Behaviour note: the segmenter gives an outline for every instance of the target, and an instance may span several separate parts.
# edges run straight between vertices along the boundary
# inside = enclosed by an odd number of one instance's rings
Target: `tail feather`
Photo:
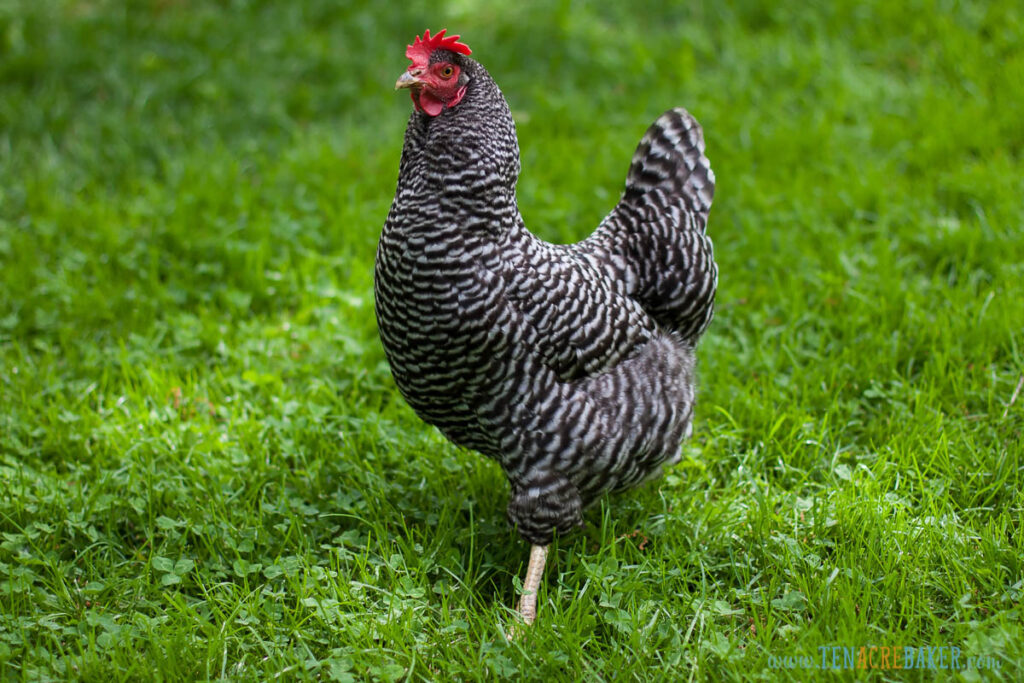
[[[677,333],[686,341],[694,344],[710,322],[717,283],[717,267],[714,261],[711,241],[705,233],[715,185],[714,174],[706,157],[702,128],[685,109],[677,108],[665,113],[652,124],[639,143],[627,174],[625,190],[619,203],[590,238],[577,245],[577,250],[593,264],[624,283],[627,294],[636,299],[659,324]]]
[[[702,129],[698,123],[685,109],[677,108],[665,113],[652,124],[641,140],[633,157],[626,180],[624,200],[637,200],[653,190],[660,190],[685,202],[687,208],[700,218],[701,230],[705,226],[714,195],[715,177],[705,153],[705,146]]]

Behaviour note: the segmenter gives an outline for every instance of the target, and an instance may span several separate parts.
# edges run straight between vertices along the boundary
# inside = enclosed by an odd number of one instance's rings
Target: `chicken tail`
[[[685,109],[675,108],[665,113],[652,124],[638,145],[627,174],[625,190],[619,203],[590,238],[578,244],[577,249],[594,265],[624,282],[627,292],[662,326],[677,333],[683,340],[694,345],[712,319],[717,276],[711,241],[706,234],[707,219],[714,193],[714,174],[706,157],[702,128]]]
[[[637,200],[656,190],[663,191],[668,197],[683,201],[690,212],[698,219],[700,231],[704,231],[714,194],[715,176],[705,155],[705,145],[701,126],[685,109],[675,108],[660,116],[649,128],[641,140],[633,156],[626,180],[624,200]]]

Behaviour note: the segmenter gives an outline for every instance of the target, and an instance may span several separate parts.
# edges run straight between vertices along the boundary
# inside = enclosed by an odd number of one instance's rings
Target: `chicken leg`
[[[548,546],[532,545],[529,561],[523,585],[523,592],[520,598],[518,609],[525,625],[529,626],[535,621],[537,610],[537,596],[542,579],[548,551]]]

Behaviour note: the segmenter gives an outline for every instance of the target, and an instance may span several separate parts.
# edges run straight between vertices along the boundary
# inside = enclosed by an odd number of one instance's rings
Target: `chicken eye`
[[[443,79],[451,78],[454,73],[454,68],[450,65],[446,65],[440,69],[439,74]]]

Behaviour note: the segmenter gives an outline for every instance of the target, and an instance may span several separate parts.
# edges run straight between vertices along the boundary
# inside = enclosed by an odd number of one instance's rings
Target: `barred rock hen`
[[[414,107],[407,128],[395,196],[379,242],[375,274],[376,313],[382,342],[399,390],[417,414],[457,444],[497,460],[512,485],[507,517],[532,548],[519,613],[531,624],[549,542],[582,525],[582,510],[604,493],[625,488],[660,474],[662,466],[679,461],[681,441],[691,433],[695,396],[695,346],[711,319],[718,272],[705,228],[715,186],[699,124],[684,109],[672,109],[656,120],[642,139],[632,161],[620,202],[588,239],[573,245],[550,245],[529,233],[519,213],[515,192],[520,163],[514,122],[502,93],[483,66],[469,57],[470,48],[441,33],[416,38],[405,54],[412,62],[395,87],[410,90]]]

